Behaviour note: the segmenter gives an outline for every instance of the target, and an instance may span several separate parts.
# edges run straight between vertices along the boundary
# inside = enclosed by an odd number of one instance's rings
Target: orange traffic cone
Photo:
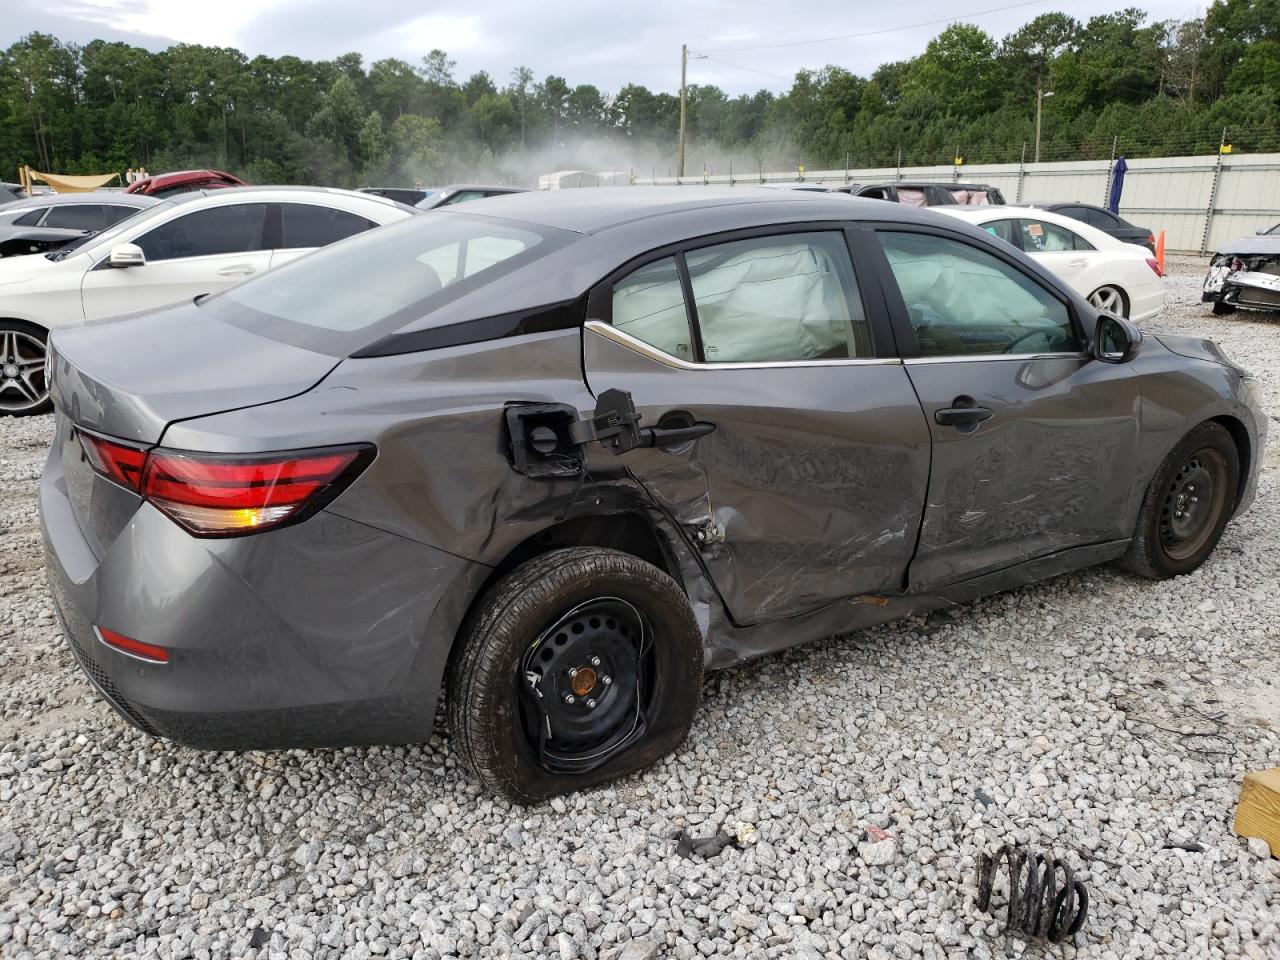
[[[1156,243],[1155,257],[1159,265],[1162,276],[1166,275],[1165,260],[1165,231],[1161,230]]]

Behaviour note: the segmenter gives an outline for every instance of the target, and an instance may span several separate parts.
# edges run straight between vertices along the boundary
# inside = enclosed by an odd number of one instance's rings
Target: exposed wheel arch
[[[1210,422],[1218,423],[1227,430],[1236,446],[1240,461],[1240,476],[1232,511],[1238,505],[1245,492],[1251,472],[1253,453],[1251,440],[1248,431],[1243,422],[1236,418],[1228,415],[1213,417]]]
[[[514,548],[495,567],[490,582],[523,563],[542,554],[566,547],[603,547],[630,554],[652,564],[672,577],[684,588],[679,566],[665,543],[665,538],[648,518],[634,512],[621,512],[580,516],[556,523],[529,537]]]

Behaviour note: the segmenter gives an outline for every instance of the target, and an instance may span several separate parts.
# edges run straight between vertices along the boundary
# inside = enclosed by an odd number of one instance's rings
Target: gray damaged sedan
[[[245,749],[425,741],[443,686],[456,754],[487,788],[521,802],[600,783],[651,764],[683,741],[697,708],[703,672],[824,636],[930,610],[1108,560],[1146,577],[1168,578],[1197,569],[1254,494],[1265,427],[1250,377],[1207,340],[1149,335],[1095,309],[1018,251],[972,226],[922,210],[824,194],[607,187],[497,198],[371,231],[216,296],[143,316],[55,331],[49,364],[58,430],[39,495],[52,589],[73,653],[100,693],[136,728],[200,748]]]

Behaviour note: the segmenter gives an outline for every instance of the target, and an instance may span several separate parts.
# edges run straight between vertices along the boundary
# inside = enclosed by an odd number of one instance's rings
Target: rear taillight
[[[138,491],[147,451],[108,440],[79,430],[78,435],[81,446],[88,461],[96,472],[131,490]]]
[[[109,441],[81,432],[81,440],[89,460],[98,473],[134,491],[194,535],[202,537],[228,537],[269,529],[303,520],[331,501],[354,480],[373,458],[375,448],[365,445],[248,455],[210,454],[157,448],[147,451]]]
[[[1159,261],[1153,258],[1146,258],[1146,263],[1155,273],[1158,277],[1162,277],[1163,275]]]

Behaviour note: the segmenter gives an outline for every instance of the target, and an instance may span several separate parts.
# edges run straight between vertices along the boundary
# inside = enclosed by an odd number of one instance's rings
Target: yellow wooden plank
[[[1234,824],[1234,830],[1239,836],[1261,838],[1268,843],[1273,857],[1280,857],[1280,768],[1247,773],[1244,778]]]

